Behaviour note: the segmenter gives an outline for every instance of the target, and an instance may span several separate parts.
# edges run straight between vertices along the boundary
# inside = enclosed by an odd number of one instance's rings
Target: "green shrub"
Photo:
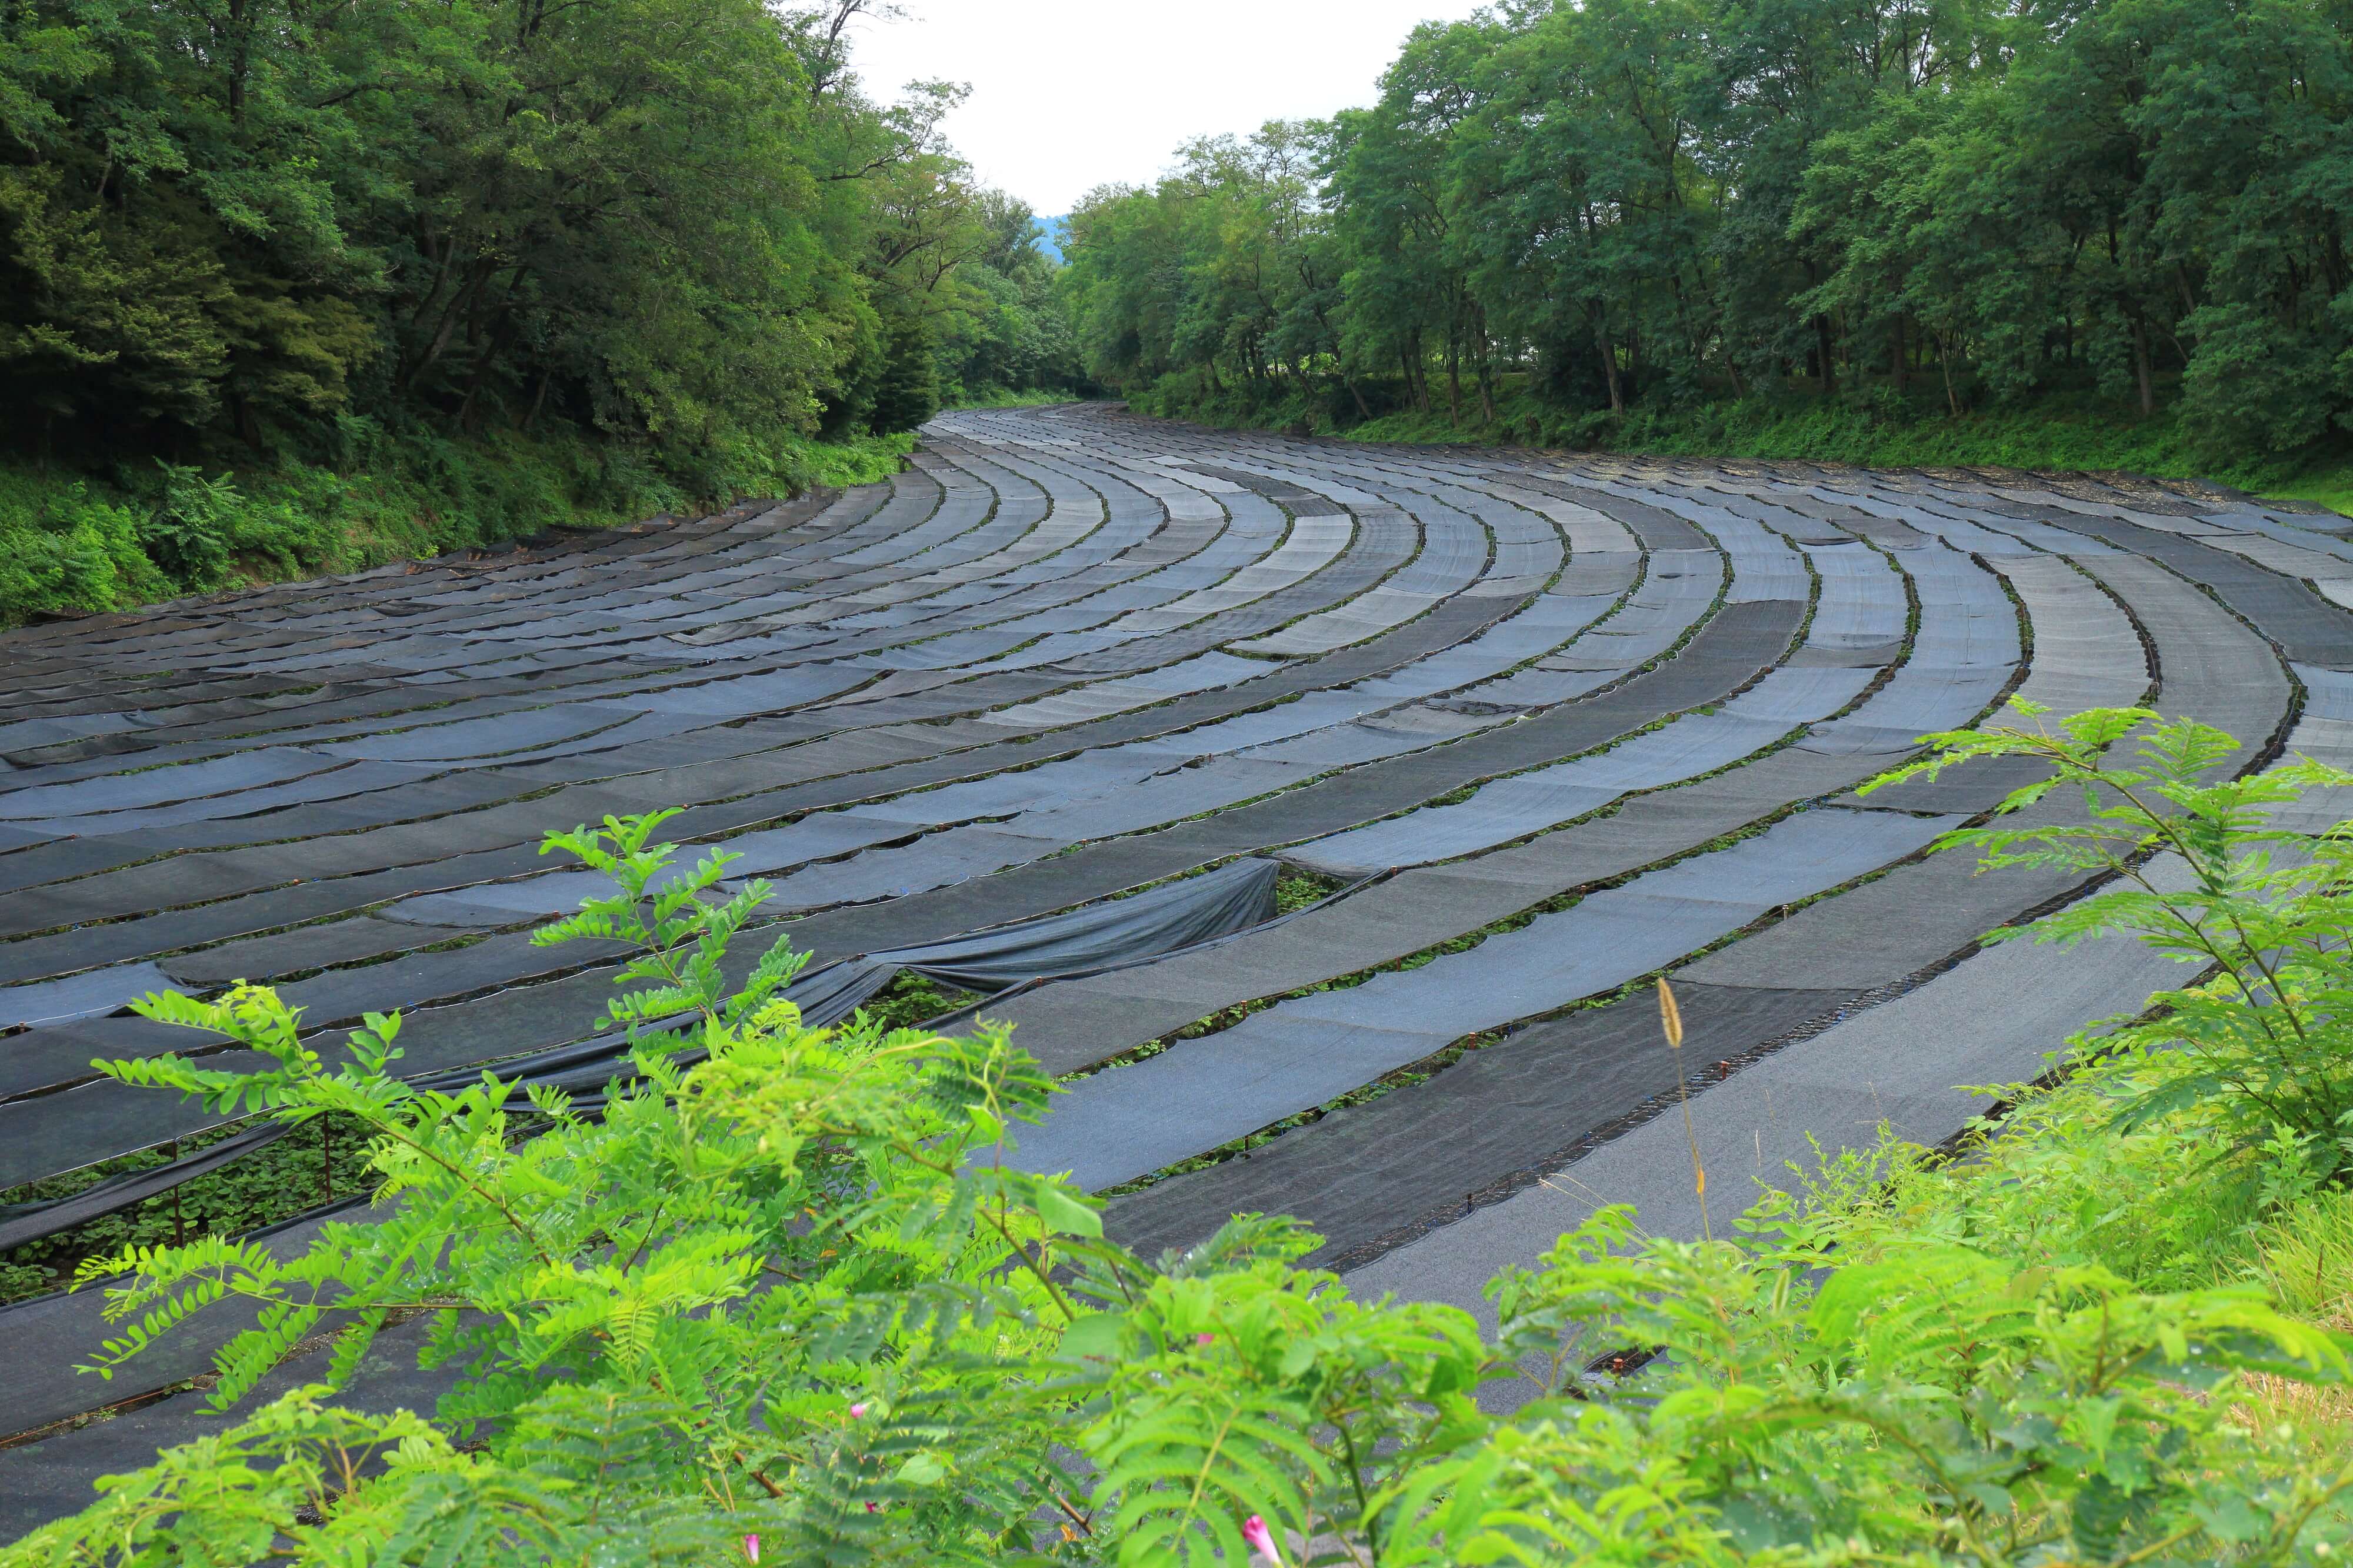
[[[1300,429],[1366,442],[1499,444],[1694,458],[1741,458],[1883,466],[1993,466],[2028,469],[2120,471],[2179,479],[2209,479],[2273,497],[2306,500],[2353,514],[2353,468],[2341,446],[2280,457],[2260,443],[2219,458],[2175,407],[2144,418],[2097,395],[2060,390],[1951,416],[1937,389],[1898,395],[1883,382],[1863,383],[1831,398],[1791,391],[1632,405],[1621,417],[1603,409],[1568,407],[1543,395],[1526,374],[1504,374],[1492,423],[1467,405],[1459,420],[1440,405],[1425,414],[1407,406],[1401,390],[1368,382],[1362,388],[1388,411],[1362,419],[1346,400],[1312,400],[1293,392],[1276,398],[1254,398],[1238,388],[1214,394],[1196,373],[1175,373],[1131,394],[1130,405],[1140,412],[1229,428]]]
[[[919,318],[907,318],[893,329],[869,419],[874,429],[892,433],[911,431],[931,419],[939,409],[941,390],[934,350],[924,324]]]
[[[789,497],[815,485],[871,484],[898,471],[914,437],[854,435],[829,443],[782,430],[762,439],[736,433],[712,447],[696,472],[679,474],[646,448],[562,432],[533,437],[512,432],[461,438],[420,426],[395,433],[359,415],[336,420],[332,467],[289,462],[231,472],[169,463],[122,470],[113,480],[0,462],[0,626],[37,615],[125,609],[180,594],[367,567],[572,527],[595,527],[730,503],[744,497]]]
[[[228,475],[206,477],[195,468],[164,464],[164,496],[140,530],[140,542],[159,566],[190,586],[201,588],[213,583],[227,566],[239,537],[250,531],[243,514],[246,502]]]
[[[0,470],[0,622],[17,622],[37,613],[100,610],[142,598],[160,597],[171,591],[171,584],[144,553],[140,540],[142,522],[138,510],[92,494],[92,486],[83,479],[56,479]]]
[[[635,1077],[593,1118],[544,1089],[528,1096],[544,1134],[518,1142],[519,1095],[491,1074],[459,1094],[421,1093],[396,1080],[399,1019],[372,1016],[332,1063],[301,1046],[290,1012],[266,989],[151,1005],[150,1015],[229,1033],[272,1064],[243,1076],[167,1057],[109,1072],[300,1123],[337,1113],[371,1125],[379,1222],[332,1227],[290,1262],[232,1239],[131,1250],[84,1273],[122,1268],[101,1369],[134,1357],[196,1306],[229,1294],[261,1304],[259,1325],[222,1352],[213,1403],[226,1409],[307,1335],[336,1335],[326,1377],[105,1489],[94,1506],[0,1552],[16,1564],[297,1561],[741,1563],[756,1534],[763,1563],[1242,1562],[1255,1516],[1286,1559],[1403,1565],[1483,1563],[2321,1563],[2353,1542],[2345,1456],[2246,1413],[2241,1378],[2335,1390],[2353,1384],[2352,1337],[2284,1314],[2253,1275],[2148,1285],[2101,1258],[2097,1215],[2027,1226],[2038,1190],[2066,1205],[2100,1173],[2155,1170],[2215,1137],[2225,1099],[2172,1095],[2125,1127],[2125,1164],[2086,1155],[2081,1109],[2138,1074],[2203,1071],[2194,1051],[2105,1058],[1963,1165],[1941,1167],[1897,1147],[1838,1163],[1799,1196],[1767,1194],[1733,1238],[1690,1245],[1640,1237],[1628,1210],[1606,1209],[1528,1269],[1495,1280],[1496,1335],[1444,1305],[1356,1300],[1335,1276],[1292,1266],[1316,1241],[1293,1222],[1241,1215],[1192,1251],[1146,1260],[1103,1239],[1097,1201],[999,1163],[999,1140],[1041,1110],[1051,1086],[998,1029],[955,1040],[873,1023],[808,1031],[778,994],[799,963],[779,941],[731,991],[724,951],[766,894],[756,883],[721,902],[725,854],[679,868],[655,816],[550,837],[620,886],[540,939],[626,939],[640,950],[604,1021],[628,1028]],[[338,1410],[329,1401],[393,1313],[433,1316],[427,1361],[459,1370],[433,1422]],[[2295,1149],[2242,1150],[2224,1139],[2224,1160],[2283,1176],[2239,1256],[2297,1263],[2277,1229],[2313,1192]],[[1506,1418],[1480,1410],[1482,1384],[1526,1374],[1537,1396]]]
[[[2353,956],[2345,947],[2353,862],[2353,824],[2316,836],[2270,820],[2306,791],[2353,785],[2353,773],[2306,762],[2228,778],[2222,769],[2242,748],[2231,735],[2188,720],[2164,722],[2147,709],[2106,709],[2078,713],[2053,728],[2009,726],[1932,735],[1932,755],[1864,786],[1867,792],[1982,758],[2020,757],[2048,764],[2047,777],[2011,793],[1991,826],[1952,832],[1941,843],[1980,849],[1989,867],[2052,865],[2114,879],[2106,888],[2014,934],[2063,943],[2124,932],[2190,965],[2199,979],[2148,999],[2155,1015],[2110,1020],[2109,1050],[2181,1053],[2189,1069],[2156,1075],[2119,1112],[2126,1125],[2205,1099],[2218,1102],[2228,1134],[2240,1141],[2285,1136],[2306,1152],[2316,1179],[2331,1179],[2353,1165]],[[2057,791],[2081,796],[2082,816],[2020,826],[2003,817]],[[2029,719],[2045,710],[2021,701],[2012,706]],[[2132,737],[2129,759],[2116,753]]]

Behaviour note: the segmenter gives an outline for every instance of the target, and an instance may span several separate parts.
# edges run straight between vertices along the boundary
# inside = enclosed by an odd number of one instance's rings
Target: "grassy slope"
[[[0,626],[37,614],[115,610],[188,593],[356,569],[568,527],[595,527],[819,485],[871,482],[894,472],[913,438],[903,435],[827,444],[787,435],[759,450],[737,452],[694,493],[631,453],[572,435],[532,438],[512,435],[474,440],[416,434],[367,438],[333,465],[285,464],[209,474],[133,458],[97,474],[21,459],[0,458]]]
[[[1468,392],[1463,423],[1456,424],[1441,407],[1426,416],[1407,411],[1341,426],[1298,398],[1252,407],[1235,399],[1201,398],[1184,380],[1173,376],[1131,399],[1136,409],[1229,428],[1313,429],[1355,441],[1536,446],[1658,456],[1795,459],[1883,467],[1968,466],[2133,473],[2163,478],[2208,479],[2273,499],[2302,500],[2353,515],[2353,456],[2341,451],[2318,459],[2253,459],[2220,465],[2204,457],[2168,410],[2144,420],[2093,397],[2051,399],[2031,407],[1947,416],[1927,390],[1898,401],[1883,387],[1830,405],[1802,392],[1662,411],[1638,410],[1622,420],[1570,413],[1525,392],[1501,396],[1494,422],[1482,421]]]
[[[1805,1194],[1810,1202],[1860,1216],[1845,1247],[1853,1262],[1871,1262],[1885,1243],[1953,1242],[2023,1267],[2100,1266],[2154,1293],[2254,1284],[2289,1314],[2341,1330],[2353,1329],[2353,1191],[2314,1182],[2292,1144],[2255,1149],[2226,1133],[2211,1100],[2127,1128],[2116,1118],[2116,1097],[2129,1083],[2178,1079],[2194,1065],[2170,1055],[2079,1061],[2076,1075],[2062,1086],[2011,1089],[2011,1110],[2000,1123],[1981,1125],[1957,1159],[1944,1160],[1889,1140],[1873,1153],[1849,1152],[1817,1171],[1788,1170],[1768,1184]],[[2239,1384],[2233,1416],[2259,1431],[2291,1422],[2300,1441],[2337,1467],[2353,1442],[2353,1391],[2257,1375]]]
[[[1063,390],[1032,390],[1008,391],[1000,389],[982,394],[967,395],[946,401],[942,407],[943,413],[963,410],[1048,406],[1083,401],[1078,395]]]

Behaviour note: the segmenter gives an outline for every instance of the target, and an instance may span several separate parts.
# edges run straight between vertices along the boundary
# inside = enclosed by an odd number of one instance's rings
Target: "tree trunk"
[[[2154,414],[2153,371],[2146,320],[2137,314],[2133,319],[2133,348],[2140,412],[2145,418]]]
[[[232,35],[227,103],[232,125],[242,127],[246,116],[248,91],[247,79],[249,73],[251,32],[247,15],[247,0],[231,0],[228,13],[229,27]]]
[[[1459,333],[1450,333],[1447,355],[1447,367],[1451,425],[1460,426],[1461,393],[1460,371],[1461,347]]]
[[[1836,387],[1831,325],[1826,314],[1817,314],[1814,319],[1816,340],[1816,353],[1819,368],[1821,394],[1826,399],[1834,395]]]
[[[1905,317],[1899,312],[1893,318],[1891,353],[1891,380],[1894,390],[1901,395],[1907,387],[1906,336]]]
[[[1476,346],[1475,380],[1484,423],[1491,426],[1497,420],[1497,413],[1493,393],[1493,341],[1487,328],[1483,311],[1474,304],[1472,310]]]
[[[1951,416],[1957,418],[1961,413],[1950,374],[1951,338],[1939,333],[1938,342],[1939,363]]]
[[[263,435],[256,414],[250,403],[240,393],[229,392],[227,401],[232,420],[241,440],[257,454],[264,449]]]
[[[404,389],[414,389],[446,351],[474,298],[498,268],[495,263],[480,264],[448,304],[433,338],[420,361],[407,372],[402,382]]]
[[[517,289],[512,284],[497,309],[495,321],[486,333],[476,331],[470,325],[470,337],[477,343],[474,364],[458,417],[459,427],[469,433],[476,433],[480,395],[492,368],[512,342],[515,332],[515,318],[509,308]]]
[[[1596,315],[1596,343],[1602,361],[1612,415],[1621,416],[1624,412],[1624,399],[1616,358],[1615,345],[1609,331],[1606,315]]]

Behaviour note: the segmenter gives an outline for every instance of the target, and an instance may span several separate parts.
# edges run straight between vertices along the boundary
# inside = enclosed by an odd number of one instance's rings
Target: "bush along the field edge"
[[[791,497],[817,485],[870,484],[897,472],[914,438],[911,433],[824,440],[785,435],[764,444],[741,443],[700,472],[680,474],[628,447],[568,433],[459,437],[414,428],[396,437],[362,417],[342,420],[343,454],[333,461],[278,460],[239,468],[158,461],[120,464],[103,472],[0,458],[0,627],[40,617],[119,611],[185,595],[355,570],[565,530],[634,522],[661,513],[698,515],[751,497]]]

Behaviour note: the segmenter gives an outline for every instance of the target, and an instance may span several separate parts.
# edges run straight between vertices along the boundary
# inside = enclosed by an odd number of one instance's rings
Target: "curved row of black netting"
[[[2353,552],[2325,519],[2187,484],[1363,446],[1203,431],[1081,405],[944,416],[892,483],[9,633],[0,791],[0,1204],[5,1245],[162,1194],[239,1156],[238,1140],[55,1193],[120,1156],[219,1133],[202,1110],[100,1079],[92,1058],[227,1048],[126,1012],[147,991],[274,983],[324,1044],[371,1011],[405,1010],[406,1071],[444,1075],[490,1065],[593,1091],[616,1058],[592,1030],[618,955],[528,941],[599,884],[538,854],[545,829],[679,805],[666,836],[735,853],[730,877],[772,884],[765,917],[816,956],[797,994],[818,1018],[847,1012],[909,969],[973,990],[1069,1088],[1011,1157],[1113,1194],[1111,1228],[1137,1243],[1182,1245],[1244,1209],[1299,1213],[1329,1238],[1320,1259],[1444,1295],[1512,1260],[1516,1233],[1468,1223],[1563,1173],[1676,1082],[1642,1005],[1609,1000],[1662,972],[1685,989],[1697,1059],[1734,1066],[1791,1038],[1842,1042],[2000,926],[2081,889],[2056,871],[1984,877],[1926,847],[2020,782],[1993,769],[1860,797],[1855,786],[2018,693],[2060,711],[2146,700],[2243,737],[2245,763],[2344,750]],[[0,1373],[0,1434],[32,1429],[108,1400],[65,1373],[97,1321],[85,1291],[6,1309],[11,1342],[51,1346]],[[1988,1037],[1966,1023],[1974,959],[1920,991],[1953,1018],[1870,1047],[1872,1094],[1933,1121]],[[2043,990],[2005,970],[2023,1064],[2098,1008],[2097,963]],[[1845,1080],[1787,1093],[1866,1120]],[[1278,913],[1280,876],[1313,891]]]

